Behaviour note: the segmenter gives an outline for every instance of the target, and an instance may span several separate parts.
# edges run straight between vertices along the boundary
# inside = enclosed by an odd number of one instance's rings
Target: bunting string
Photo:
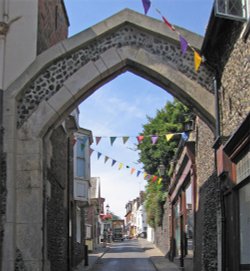
[[[116,160],[106,155],[103,155],[104,154],[91,148],[90,149],[90,153],[91,155],[94,151],[95,152],[97,153],[97,157],[98,161],[102,156],[104,156],[104,163],[106,164],[108,160],[111,160],[111,167],[112,167],[116,164],[118,164],[118,170],[122,170],[123,168],[128,169],[130,170],[130,174],[132,175],[135,173],[136,173],[136,177],[139,177],[141,174],[145,180],[149,181],[156,182],[159,184],[162,182],[162,178],[156,175],[152,175],[142,170],[139,170],[134,167],[132,167],[128,165],[126,165],[122,162]]]
[[[180,33],[166,18],[167,17],[163,16],[160,10],[156,8],[156,12],[160,15],[163,21],[169,29],[177,34],[179,38],[182,54],[184,56],[186,52],[188,47],[194,52],[194,67],[196,72],[198,72],[200,66],[203,60],[199,53],[195,50],[195,49]],[[142,0],[143,8],[144,6],[144,12],[146,16],[151,6],[151,1],[149,0]]]
[[[111,146],[113,146],[117,138],[121,138],[124,145],[125,144],[126,144],[128,140],[132,138],[136,138],[139,145],[140,144],[141,144],[145,138],[151,138],[151,143],[154,144],[152,145],[157,144],[159,137],[165,137],[166,141],[170,141],[173,137],[177,135],[181,135],[184,140],[186,141],[188,137],[188,134],[185,132],[181,132],[177,133],[172,133],[157,135],[148,135],[130,136],[94,136],[96,145],[98,145],[103,138],[108,138],[110,142]]]

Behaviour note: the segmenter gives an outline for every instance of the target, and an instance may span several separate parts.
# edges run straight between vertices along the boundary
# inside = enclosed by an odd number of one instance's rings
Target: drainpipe
[[[218,76],[214,76],[213,80],[213,84],[215,96],[215,109],[216,125],[216,139],[219,139],[220,135],[221,137],[220,124],[220,113],[219,96],[219,92],[217,84],[217,77]],[[217,75],[217,71],[216,74]]]

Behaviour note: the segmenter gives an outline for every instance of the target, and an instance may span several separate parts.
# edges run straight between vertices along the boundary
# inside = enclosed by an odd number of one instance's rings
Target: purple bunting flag
[[[186,52],[188,45],[188,43],[185,38],[180,35],[179,36],[181,46],[182,54],[184,55]]]
[[[149,0],[142,0],[143,8],[144,6],[144,12],[146,16],[147,14],[147,13],[151,5],[151,1]]]
[[[135,176],[139,177],[139,176],[141,172],[141,171],[138,170],[137,173],[137,175]]]
[[[153,145],[156,144],[157,140],[158,140],[158,136],[152,136],[151,139]]]

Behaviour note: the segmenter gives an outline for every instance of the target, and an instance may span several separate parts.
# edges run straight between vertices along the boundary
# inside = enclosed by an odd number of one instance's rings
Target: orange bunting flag
[[[167,134],[166,137],[167,142],[168,141],[172,139],[174,135],[175,134]]]
[[[194,52],[194,61],[195,71],[197,72],[200,66],[202,59],[202,58],[195,50]]]
[[[123,166],[123,163],[120,163],[118,169],[121,170]]]
[[[140,135],[142,136],[137,136],[137,139],[139,144],[143,141],[144,137],[145,136]]]
[[[135,168],[131,168],[131,172],[130,170],[131,176],[135,171],[136,169]]]

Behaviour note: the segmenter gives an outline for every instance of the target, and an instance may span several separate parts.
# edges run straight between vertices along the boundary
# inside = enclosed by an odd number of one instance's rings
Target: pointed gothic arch
[[[184,57],[181,53],[178,37],[161,22],[129,10],[125,10],[71,38],[61,42],[40,55],[31,65],[4,93],[4,100],[5,150],[8,156],[7,182],[8,186],[7,205],[14,207],[9,209],[5,227],[12,227],[15,220],[15,229],[6,232],[4,242],[11,244],[9,255],[14,255],[15,248],[14,244],[17,242],[27,264],[36,270],[41,270],[43,239],[41,230],[43,226],[43,214],[42,210],[43,200],[43,137],[55,123],[61,120],[75,107],[101,86],[125,71],[130,71],[158,85],[189,106],[213,129],[214,125],[214,97],[212,89],[212,72],[206,65],[202,65],[199,72],[195,72],[193,62],[193,52],[189,50]],[[177,29],[197,50],[202,46],[202,37],[183,29]],[[6,267],[13,260],[6,255]],[[27,233],[27,239],[23,239],[19,233]],[[29,207],[35,205],[36,209]],[[25,245],[30,241],[30,246]]]

